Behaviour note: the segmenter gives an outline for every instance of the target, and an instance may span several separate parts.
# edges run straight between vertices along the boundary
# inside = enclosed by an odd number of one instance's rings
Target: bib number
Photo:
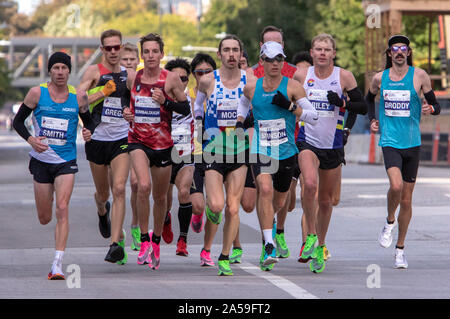
[[[384,90],[383,93],[385,111],[385,115],[392,117],[410,117],[410,90]]]
[[[102,112],[101,121],[107,123],[116,123],[120,122],[125,121],[125,120],[122,115],[122,110],[121,99],[117,97],[106,97],[104,100],[103,104],[103,108]]]
[[[67,140],[67,133],[69,122],[69,120],[56,118],[48,117],[43,116],[41,122],[41,129],[40,136],[46,136],[48,145],[53,145],[62,146],[66,144]]]
[[[319,117],[334,117],[335,115],[335,106],[329,103],[327,96],[327,91],[323,90],[315,89],[310,89],[308,92],[308,99],[315,108],[317,110]]]
[[[157,124],[161,122],[160,115],[160,105],[150,97],[137,96],[135,102],[135,123]]]
[[[237,99],[233,99],[227,100],[228,99],[221,100],[223,99],[218,99],[217,102],[217,116],[218,126],[221,127],[235,127],[237,119],[237,115],[238,101]]]
[[[178,151],[182,152],[183,156],[184,155],[190,154],[192,146],[191,143],[191,128],[190,124],[180,124],[182,125],[177,125],[172,131],[172,137],[174,144],[174,145]]]
[[[277,119],[273,120],[262,120],[258,121],[259,129],[260,145],[265,147],[269,147],[278,146],[287,142],[288,142],[288,138],[286,128],[286,124],[284,119]]]

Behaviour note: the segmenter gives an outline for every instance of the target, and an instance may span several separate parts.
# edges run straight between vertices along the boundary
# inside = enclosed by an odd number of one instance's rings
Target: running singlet
[[[194,153],[194,119],[191,111],[188,115],[184,115],[174,112],[173,111],[172,126],[172,130],[171,134],[174,145],[178,151],[180,156],[186,156]],[[186,94],[189,104],[191,104],[191,100],[190,95]]]
[[[400,149],[415,147],[421,145],[421,136],[419,124],[421,117],[421,102],[414,87],[413,79],[415,68],[410,66],[408,71],[404,78],[400,81],[392,81],[389,77],[390,68],[383,71],[381,84],[379,114],[380,130],[381,134],[379,144],[382,147],[388,146]]]
[[[116,87],[116,91],[109,96],[90,105],[90,109],[95,128],[92,138],[93,140],[104,141],[116,141],[127,137],[128,131],[128,122],[122,117],[122,108],[129,105],[128,90],[126,86],[127,76],[126,68],[121,67],[121,73],[114,73],[107,69],[103,64],[99,63],[98,66],[100,73],[100,77],[96,87],[88,91],[89,95],[101,90],[109,80],[114,80]]]
[[[76,95],[76,90],[73,86],[68,85],[69,92],[67,100],[63,103],[57,103],[52,100],[46,83],[40,85],[41,92],[39,101],[36,107],[33,111],[32,119],[36,137],[41,136],[47,137],[41,142],[47,143],[49,147],[46,151],[39,153],[33,149],[30,153],[30,155],[40,161],[53,164],[57,164],[67,162],[76,159],[77,155],[76,148],[76,142],[78,119],[79,107]]]
[[[305,92],[308,99],[318,112],[319,118],[315,126],[302,122],[298,135],[297,141],[304,141],[313,146],[320,149],[337,149],[343,147],[343,125],[345,112],[345,108],[339,108],[328,102],[327,93],[330,90],[336,92],[342,99],[343,93],[340,81],[340,68],[335,66],[332,73],[327,79],[319,79],[315,74],[313,65],[308,70],[304,85]]]
[[[295,142],[295,138],[294,134],[296,125],[296,116],[291,112],[281,108],[271,103],[278,90],[287,98],[287,92],[288,78],[283,76],[280,84],[277,89],[271,92],[264,91],[263,86],[263,77],[257,80],[253,98],[251,102],[253,109],[255,131],[252,139],[251,154],[259,153],[276,159],[281,160],[294,156],[298,151]]]
[[[235,155],[244,151],[248,148],[248,144],[243,140],[239,140],[234,133],[237,117],[237,110],[240,98],[243,94],[243,89],[246,83],[246,72],[241,69],[241,77],[239,85],[233,89],[226,88],[222,83],[220,77],[219,70],[214,70],[214,90],[207,100],[204,125],[206,133],[206,139],[203,144],[203,148],[205,152],[227,155]]]
[[[174,145],[171,134],[172,112],[168,110],[157,102],[151,97],[153,88],[158,88],[162,90],[166,99],[170,99],[164,90],[164,88],[168,72],[167,70],[161,69],[159,78],[157,82],[153,84],[142,83],[141,80],[143,74],[143,70],[138,71],[134,83],[131,93],[130,110],[135,115],[134,122],[130,124],[130,128],[128,134],[128,143],[140,143],[148,147],[153,150],[164,150],[172,147]]]

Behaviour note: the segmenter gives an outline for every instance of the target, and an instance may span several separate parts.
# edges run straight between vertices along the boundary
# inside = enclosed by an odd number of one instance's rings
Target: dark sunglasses
[[[187,82],[189,79],[189,77],[187,76],[180,76],[180,80],[183,82]]]
[[[115,45],[113,46],[103,46],[104,49],[109,52],[112,51],[113,48],[115,51],[119,51],[121,49],[122,45]]]
[[[200,76],[211,73],[214,70],[210,69],[205,69],[207,70],[194,70],[193,72],[198,75]]]
[[[404,45],[402,46],[391,46],[391,51],[396,53],[397,52],[400,50],[405,53],[408,51],[408,46]]]
[[[282,55],[277,55],[277,56],[273,58],[266,57],[265,56],[263,60],[266,62],[271,63],[275,62],[273,61],[282,62],[284,59]]]

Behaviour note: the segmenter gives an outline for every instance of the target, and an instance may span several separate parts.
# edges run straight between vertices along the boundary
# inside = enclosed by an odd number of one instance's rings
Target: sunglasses
[[[187,82],[189,79],[189,77],[187,76],[180,76],[180,80],[183,82]]]
[[[211,73],[214,70],[210,69],[205,69],[207,70],[195,70],[193,71],[195,74],[200,76]]]
[[[103,46],[104,49],[109,52],[112,51],[113,48],[115,51],[119,51],[121,49],[122,45],[115,45],[113,46]]]
[[[266,57],[265,56],[263,60],[266,62],[271,63],[273,63],[275,61],[280,62],[284,61],[284,59],[282,55],[277,55],[277,56],[273,58]]]
[[[396,53],[397,52],[401,50],[402,52],[406,53],[408,50],[408,46],[404,45],[402,46],[391,46],[391,51]]]

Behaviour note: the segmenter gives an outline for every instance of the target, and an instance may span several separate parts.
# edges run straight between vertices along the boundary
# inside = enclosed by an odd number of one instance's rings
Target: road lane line
[[[310,293],[304,289],[290,281],[284,278],[267,272],[263,272],[260,268],[253,265],[253,264],[248,263],[237,264],[238,267],[251,274],[268,281],[277,287],[283,290],[292,296],[297,299],[319,299],[318,297]]]

